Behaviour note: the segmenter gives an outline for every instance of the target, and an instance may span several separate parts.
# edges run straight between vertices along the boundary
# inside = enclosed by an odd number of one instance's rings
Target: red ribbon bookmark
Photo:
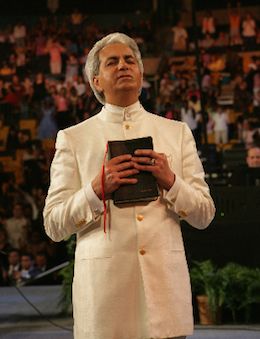
[[[104,232],[106,235],[106,225],[107,207],[105,197],[105,166],[106,158],[108,150],[108,144],[107,142],[106,147],[103,161],[102,168],[102,178],[101,182],[102,200],[104,208]]]

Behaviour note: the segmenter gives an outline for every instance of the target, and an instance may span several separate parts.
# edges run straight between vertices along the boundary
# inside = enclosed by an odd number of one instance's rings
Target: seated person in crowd
[[[37,273],[36,271],[35,273],[34,266],[32,256],[28,253],[25,253],[21,254],[21,264],[20,271],[17,273],[16,278],[16,284],[18,285],[22,285],[34,278]]]
[[[238,167],[232,174],[230,181],[231,186],[243,186],[247,185],[254,186],[260,186],[260,145],[256,144],[247,150],[246,165]]]
[[[12,248],[8,253],[8,265],[5,277],[7,284],[11,285],[16,284],[21,267],[20,262],[20,253],[18,249]]]
[[[41,251],[36,254],[34,258],[34,268],[32,272],[33,279],[31,283],[33,285],[46,285],[61,284],[62,282],[61,275],[59,275],[59,271],[52,267],[54,266],[50,264],[50,262],[47,254],[45,251]],[[50,269],[53,268],[52,270]]]

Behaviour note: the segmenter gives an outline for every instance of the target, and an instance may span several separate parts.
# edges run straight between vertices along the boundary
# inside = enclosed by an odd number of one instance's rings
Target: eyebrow
[[[115,61],[119,59],[121,57],[117,56],[112,56],[114,55],[110,56],[104,61],[106,62],[111,60],[115,60]],[[131,54],[127,54],[122,57],[125,59],[135,59],[134,55]]]

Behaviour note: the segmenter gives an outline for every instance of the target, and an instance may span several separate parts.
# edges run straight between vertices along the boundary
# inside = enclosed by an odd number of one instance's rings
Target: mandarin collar
[[[143,115],[145,111],[143,107],[139,101],[137,101],[137,102],[131,105],[126,107],[122,107],[106,103],[103,107],[99,114],[100,118],[105,121],[117,123],[120,123],[124,121],[136,121],[140,119]]]

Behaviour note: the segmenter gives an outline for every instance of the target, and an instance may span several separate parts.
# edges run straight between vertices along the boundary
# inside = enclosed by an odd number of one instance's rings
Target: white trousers
[[[221,130],[219,131],[215,131],[215,143],[218,144],[222,143],[225,144],[228,142],[228,131],[226,130]]]

